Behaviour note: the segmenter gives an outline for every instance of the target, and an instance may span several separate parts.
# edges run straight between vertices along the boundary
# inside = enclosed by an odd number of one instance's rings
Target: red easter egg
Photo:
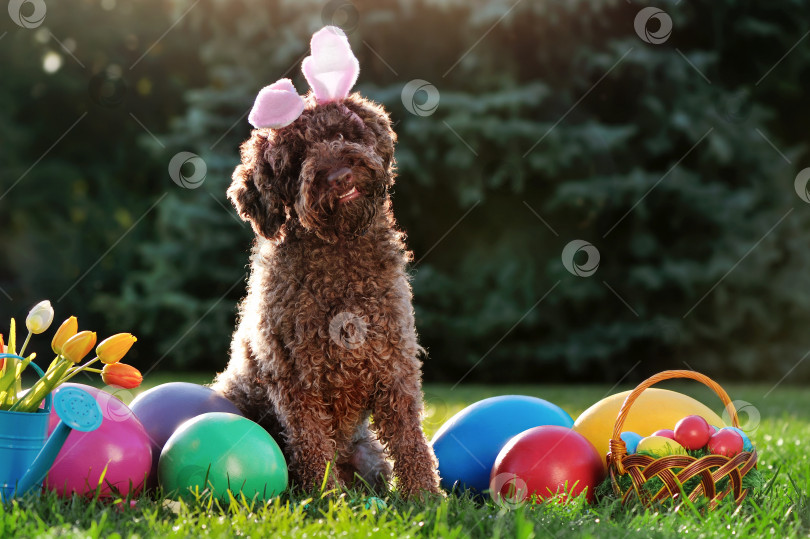
[[[738,454],[743,451],[744,442],[741,436],[735,431],[728,429],[722,429],[711,436],[708,442],[708,449],[712,454],[716,454],[731,457]]]
[[[602,459],[593,445],[583,436],[569,428],[557,426],[539,426],[525,431],[512,438],[501,450],[497,457],[490,476],[490,493],[497,501],[504,500],[515,504],[531,498],[534,493],[538,502],[561,492],[565,491],[577,496],[587,488],[586,497],[589,502],[593,500],[594,491],[605,475]]]
[[[674,440],[676,440],[675,436],[675,432],[671,429],[661,429],[651,434],[651,436],[660,436],[668,438]]]
[[[689,450],[696,450],[704,447],[714,433],[714,430],[703,417],[696,415],[690,415],[680,420],[675,426],[674,433],[676,441]]]

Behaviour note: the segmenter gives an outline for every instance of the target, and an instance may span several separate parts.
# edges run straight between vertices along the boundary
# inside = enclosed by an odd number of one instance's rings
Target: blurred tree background
[[[635,380],[660,369],[688,367],[727,378],[807,380],[810,312],[810,207],[794,190],[794,179],[807,161],[809,105],[803,90],[810,84],[809,5],[798,0],[630,3],[623,0],[424,1],[180,0],[79,0],[48,3],[44,22],[30,29],[0,15],[0,244],[0,319],[21,318],[42,297],[53,300],[59,320],[75,312],[83,327],[103,328],[100,334],[129,330],[140,336],[133,362],[143,370],[216,370],[224,366],[252,236],[224,198],[241,142],[250,133],[246,115],[259,88],[287,75],[305,92],[300,66],[312,33],[326,23],[343,26],[362,65],[357,90],[388,107],[399,135],[395,210],[416,257],[412,269],[418,328],[426,349],[425,377],[433,381],[600,381]],[[599,267],[589,278],[572,275],[561,262],[563,247],[577,238],[591,243],[599,252]],[[661,44],[644,42],[633,27],[638,12],[653,4],[672,19],[672,35]],[[184,189],[170,178],[168,163],[181,150],[198,154],[205,163],[205,180]],[[414,79],[428,82],[412,99],[403,99],[403,87]],[[436,111],[418,111],[437,95]],[[181,169],[187,177],[199,171],[199,163]],[[35,1],[22,4],[23,15],[31,16]],[[586,252],[578,252],[573,263],[585,264]]]

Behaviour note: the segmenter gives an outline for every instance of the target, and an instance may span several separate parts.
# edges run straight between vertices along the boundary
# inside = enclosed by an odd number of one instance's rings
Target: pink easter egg
[[[45,482],[46,488],[56,491],[60,496],[69,496],[74,492],[81,495],[93,495],[101,482],[101,497],[131,494],[136,496],[142,489],[151,466],[152,457],[149,437],[141,423],[127,406],[112,394],[83,384],[64,383],[53,393],[58,393],[63,387],[77,387],[90,393],[100,405],[103,417],[102,425],[96,430],[89,432],[72,431],[58,454]],[[49,419],[49,433],[53,431],[60,419],[52,409]]]

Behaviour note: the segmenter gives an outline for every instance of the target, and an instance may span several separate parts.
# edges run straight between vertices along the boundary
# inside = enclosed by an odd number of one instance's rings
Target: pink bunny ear
[[[324,103],[343,99],[348,96],[351,89],[355,83],[359,73],[359,62],[353,54],[346,36],[340,28],[333,26],[327,26],[314,34],[311,40],[311,55],[304,59],[302,66],[302,70],[309,84],[313,90],[318,103]]]
[[[304,100],[298,93],[289,79],[282,79],[262,89],[257,96],[247,121],[256,128],[280,128],[290,124],[300,116],[305,106]]]

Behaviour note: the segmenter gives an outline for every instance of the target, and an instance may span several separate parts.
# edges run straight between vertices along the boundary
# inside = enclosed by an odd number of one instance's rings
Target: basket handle
[[[632,406],[641,393],[653,385],[665,380],[681,378],[693,379],[702,383],[711,389],[719,396],[730,415],[733,427],[739,427],[737,412],[728,395],[722,387],[707,376],[691,370],[667,370],[654,375],[642,382],[627,396],[622,405],[616,420],[610,445],[611,453],[616,449],[619,458],[626,454],[626,445],[620,437],[624,423]]]
[[[49,414],[51,409],[52,403],[52,396],[50,392],[46,395],[45,400],[44,411]],[[35,371],[39,374],[40,378],[44,378],[45,374],[41,368],[33,362],[29,362],[28,366],[32,367]],[[16,358],[24,362],[25,358],[14,354],[0,353],[0,358],[4,359],[7,358]]]

